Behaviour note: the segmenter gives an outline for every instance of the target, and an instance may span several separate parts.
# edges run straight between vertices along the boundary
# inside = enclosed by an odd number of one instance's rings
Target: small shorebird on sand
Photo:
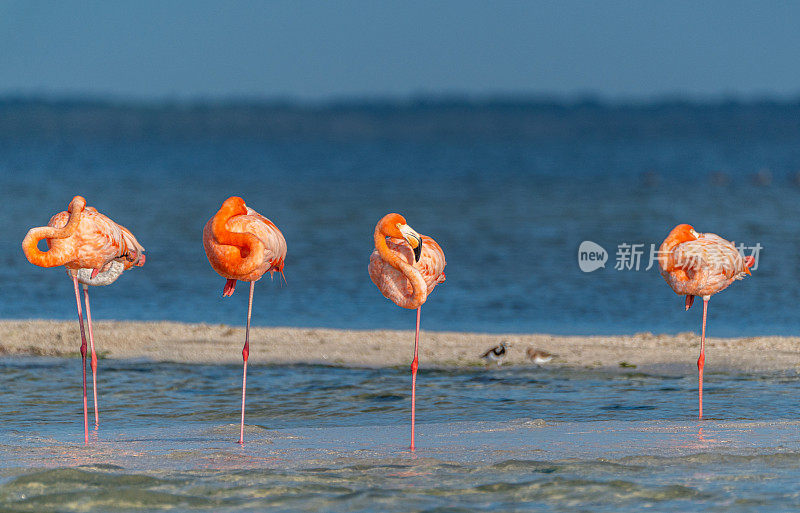
[[[203,243],[209,261],[213,269],[227,280],[223,290],[223,298],[234,295],[237,280],[250,281],[245,343],[242,352],[243,362],[242,403],[239,444],[243,443],[247,365],[249,354],[249,333],[255,280],[259,280],[266,272],[278,272],[283,275],[284,262],[287,250],[286,242],[280,230],[268,219],[247,206],[241,197],[230,197],[224,202],[219,210],[206,224],[203,233]]]
[[[407,225],[404,217],[396,213],[390,213],[383,217],[375,227],[374,236],[375,249],[371,255],[368,270],[371,279],[386,298],[403,308],[416,310],[416,323],[414,357],[411,365],[412,377],[411,451],[415,451],[415,388],[418,365],[418,351],[421,307],[436,285],[445,282],[444,268],[446,263],[442,249],[432,238],[419,234]]]
[[[533,361],[536,365],[542,365],[547,363],[551,361],[555,355],[552,354],[545,351],[532,348],[528,348],[526,352],[527,357]]]
[[[734,243],[728,241],[713,233],[697,233],[689,224],[680,224],[673,229],[659,248],[658,258],[661,275],[678,295],[685,295],[685,310],[692,306],[695,296],[703,297],[703,311],[700,355],[697,362],[698,370],[699,417],[702,421],[703,413],[703,371],[705,358],[704,347],[706,322],[708,302],[711,296],[727,288],[733,281],[742,279],[751,273],[749,268],[755,263],[752,256],[745,258],[738,252]]]
[[[91,363],[93,382],[95,422],[99,424],[96,381],[97,359],[95,351],[88,289],[88,285],[99,286],[111,284],[126,270],[134,266],[142,266],[145,262],[144,249],[129,230],[99,212],[95,208],[86,206],[86,200],[80,196],[75,196],[70,203],[68,209],[52,216],[46,227],[31,228],[23,240],[22,247],[26,257],[32,264],[42,267],[54,267],[64,265],[73,282],[81,337],[81,352],[83,367],[84,442],[88,445],[88,421],[86,379],[86,363],[87,345],[78,283],[83,285],[91,350]],[[37,247],[42,238],[47,242],[48,250],[43,252]]]
[[[502,365],[507,353],[507,347],[510,347],[512,345],[505,342],[501,342],[498,346],[491,348],[481,355],[481,359],[482,358],[488,361],[494,361],[498,366]]]

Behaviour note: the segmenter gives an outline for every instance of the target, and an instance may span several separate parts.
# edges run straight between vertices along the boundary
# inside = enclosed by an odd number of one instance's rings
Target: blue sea
[[[276,223],[287,239],[286,285],[266,279],[257,283],[253,319],[254,325],[350,328],[408,328],[415,319],[380,296],[366,273],[375,223],[387,212],[401,212],[414,229],[437,240],[447,256],[447,283],[437,288],[424,307],[423,326],[431,330],[613,334],[647,331],[672,333],[699,329],[699,318],[684,313],[682,299],[671,292],[654,267],[647,271],[651,244],[658,246],[672,227],[683,222],[749,246],[761,245],[758,270],[711,300],[709,334],[722,336],[799,333],[800,325],[794,307],[800,300],[797,283],[799,264],[796,221],[800,216],[800,108],[797,104],[658,105],[630,107],[434,103],[308,107],[225,105],[134,106],[99,103],[45,103],[0,101],[0,254],[1,318],[74,318],[72,288],[62,269],[40,269],[26,262],[19,244],[29,227],[45,225],[51,215],[64,209],[75,193],[132,231],[147,250],[147,266],[129,272],[111,287],[94,290],[93,312],[98,319],[149,319],[243,324],[245,293],[229,301],[220,298],[224,281],[209,267],[200,241],[203,226],[229,195],[237,195]],[[589,239],[607,251],[606,267],[586,274],[578,267],[578,246]],[[615,269],[620,244],[641,244],[640,269]]]
[[[617,334],[699,331],[700,311],[684,312],[683,304],[650,265],[650,244],[658,245],[674,225],[684,222],[760,250],[757,270],[710,301],[708,334],[716,336],[797,335],[800,196],[800,104],[767,102],[698,104],[680,102],[634,105],[516,101],[423,100],[298,106],[275,103],[134,104],[99,101],[0,100],[0,318],[74,319],[74,295],[64,269],[40,269],[26,262],[19,245],[28,228],[43,225],[76,194],[134,232],[147,251],[147,265],[127,272],[112,286],[92,289],[93,318],[245,324],[246,293],[222,300],[223,281],[207,264],[200,237],[204,224],[227,196],[237,195],[279,225],[287,240],[286,281],[263,279],[255,286],[254,325],[412,330],[415,315],[382,298],[366,271],[375,223],[387,212],[401,212],[418,232],[435,238],[447,254],[447,281],[431,294],[421,316],[424,329],[502,333]],[[82,446],[79,365],[77,358],[0,357],[0,511],[415,511],[438,512],[523,511],[787,511],[799,509],[796,484],[800,474],[797,373],[722,373],[706,366],[705,421],[697,422],[694,373],[575,370],[544,367],[441,370],[419,367],[417,453],[407,451],[410,395],[408,369],[364,369],[301,365],[250,365],[245,446],[236,445],[241,366],[101,360],[98,386],[101,422]],[[577,249],[588,240],[606,251],[605,267],[583,273]],[[627,246],[641,252],[639,262],[618,259]]]

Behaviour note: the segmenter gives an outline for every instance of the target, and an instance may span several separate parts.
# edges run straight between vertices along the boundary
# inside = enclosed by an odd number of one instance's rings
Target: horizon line
[[[731,94],[695,95],[678,93],[643,96],[616,96],[597,93],[568,94],[524,92],[514,93],[499,92],[489,93],[436,92],[430,93],[370,95],[338,95],[317,99],[294,97],[287,95],[251,95],[165,96],[151,97],[121,94],[77,92],[56,93],[36,92],[0,92],[0,104],[18,103],[41,104],[81,104],[112,107],[136,106],[187,107],[202,105],[217,107],[242,106],[309,108],[362,107],[376,106],[405,107],[469,106],[476,107],[507,106],[539,106],[621,108],[663,106],[728,106],[777,105],[794,106],[800,104],[800,92],[793,94]]]

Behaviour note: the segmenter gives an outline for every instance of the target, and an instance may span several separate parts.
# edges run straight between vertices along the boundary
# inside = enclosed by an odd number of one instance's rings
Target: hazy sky
[[[717,95],[800,95],[800,2],[594,1],[503,2],[499,1],[282,1],[278,2],[149,0],[81,2],[0,0],[0,94],[21,93],[75,94],[88,93],[143,97],[285,96],[308,99],[363,95],[376,96],[427,93],[596,93],[610,97],[630,96],[643,97],[676,93],[694,96]]]

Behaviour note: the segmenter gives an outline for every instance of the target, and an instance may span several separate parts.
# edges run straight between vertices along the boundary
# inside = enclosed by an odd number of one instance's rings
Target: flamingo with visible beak
[[[399,306],[408,309],[416,309],[416,324],[414,354],[411,366],[412,376],[411,449],[415,451],[415,393],[418,364],[418,353],[421,307],[436,285],[445,281],[444,269],[446,262],[442,249],[432,238],[419,234],[408,225],[404,217],[396,213],[391,213],[383,217],[376,226],[374,234],[375,248],[371,256],[368,269],[370,277],[383,295]]]

